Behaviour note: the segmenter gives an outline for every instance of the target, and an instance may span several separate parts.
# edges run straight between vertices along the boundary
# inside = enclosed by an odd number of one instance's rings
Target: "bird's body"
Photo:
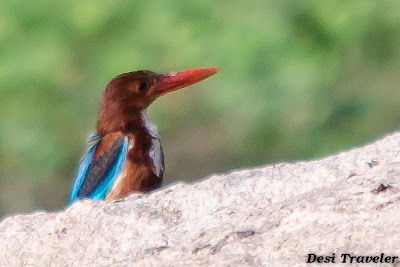
[[[147,116],[145,110],[150,103],[163,94],[186,86],[204,79],[216,73],[218,68],[203,68],[167,74],[158,74],[148,71],[140,71],[123,74],[116,77],[109,83],[104,91],[101,102],[96,132],[89,137],[87,150],[80,162],[70,191],[69,204],[81,198],[104,199],[120,199],[132,191],[141,192],[147,192],[157,188],[161,185],[164,171],[164,162],[159,133],[156,127]]]

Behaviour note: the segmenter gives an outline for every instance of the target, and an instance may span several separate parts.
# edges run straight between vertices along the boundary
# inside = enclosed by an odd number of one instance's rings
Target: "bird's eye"
[[[138,88],[139,92],[143,92],[147,90],[147,84],[145,82],[141,82],[140,84],[139,82]]]

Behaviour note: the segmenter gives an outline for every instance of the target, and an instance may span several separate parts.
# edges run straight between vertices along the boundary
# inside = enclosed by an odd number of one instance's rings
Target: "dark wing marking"
[[[80,198],[89,196],[105,177],[107,173],[111,168],[113,164],[115,164],[117,156],[119,153],[124,137],[117,137],[112,146],[96,159],[92,158],[91,162],[84,181],[83,182],[81,187],[78,192],[78,197]]]
[[[105,137],[94,142],[88,142],[89,146],[86,152],[81,159],[74,177],[69,197],[69,204],[71,204],[78,199],[85,197],[88,197],[94,199],[103,199],[119,174],[121,173],[123,165],[125,161],[128,147],[129,138],[120,136],[111,141],[107,149],[103,152],[98,156],[95,156],[97,150],[102,149],[101,142],[107,138]],[[95,138],[91,136],[89,141],[93,141]],[[101,168],[104,171],[100,171]]]

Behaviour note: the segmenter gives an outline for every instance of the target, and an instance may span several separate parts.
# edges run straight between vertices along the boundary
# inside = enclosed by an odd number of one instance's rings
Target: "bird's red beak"
[[[190,85],[201,81],[213,75],[218,72],[218,67],[207,67],[205,68],[200,68],[180,71],[163,74],[160,74],[157,83],[151,88],[149,93],[158,97],[162,95]]]

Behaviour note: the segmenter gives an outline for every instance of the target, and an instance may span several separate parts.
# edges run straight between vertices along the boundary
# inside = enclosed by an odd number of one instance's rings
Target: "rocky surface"
[[[109,202],[81,201],[57,213],[37,212],[33,214],[12,216],[3,220],[0,225],[0,265],[9,266],[201,266],[274,266],[307,265],[308,254],[330,256],[334,253],[336,263],[341,263],[344,253],[354,256],[377,256],[377,258],[353,258],[353,264],[357,261],[377,260],[374,266],[392,266],[397,258],[387,260],[386,256],[400,256],[400,245],[398,241],[400,222],[400,134],[393,134],[374,143],[320,160],[290,164],[282,163],[259,168],[239,170],[223,175],[214,175],[194,184],[177,184],[163,188],[148,195],[132,195],[124,200]],[[346,256],[349,264],[351,258]]]

